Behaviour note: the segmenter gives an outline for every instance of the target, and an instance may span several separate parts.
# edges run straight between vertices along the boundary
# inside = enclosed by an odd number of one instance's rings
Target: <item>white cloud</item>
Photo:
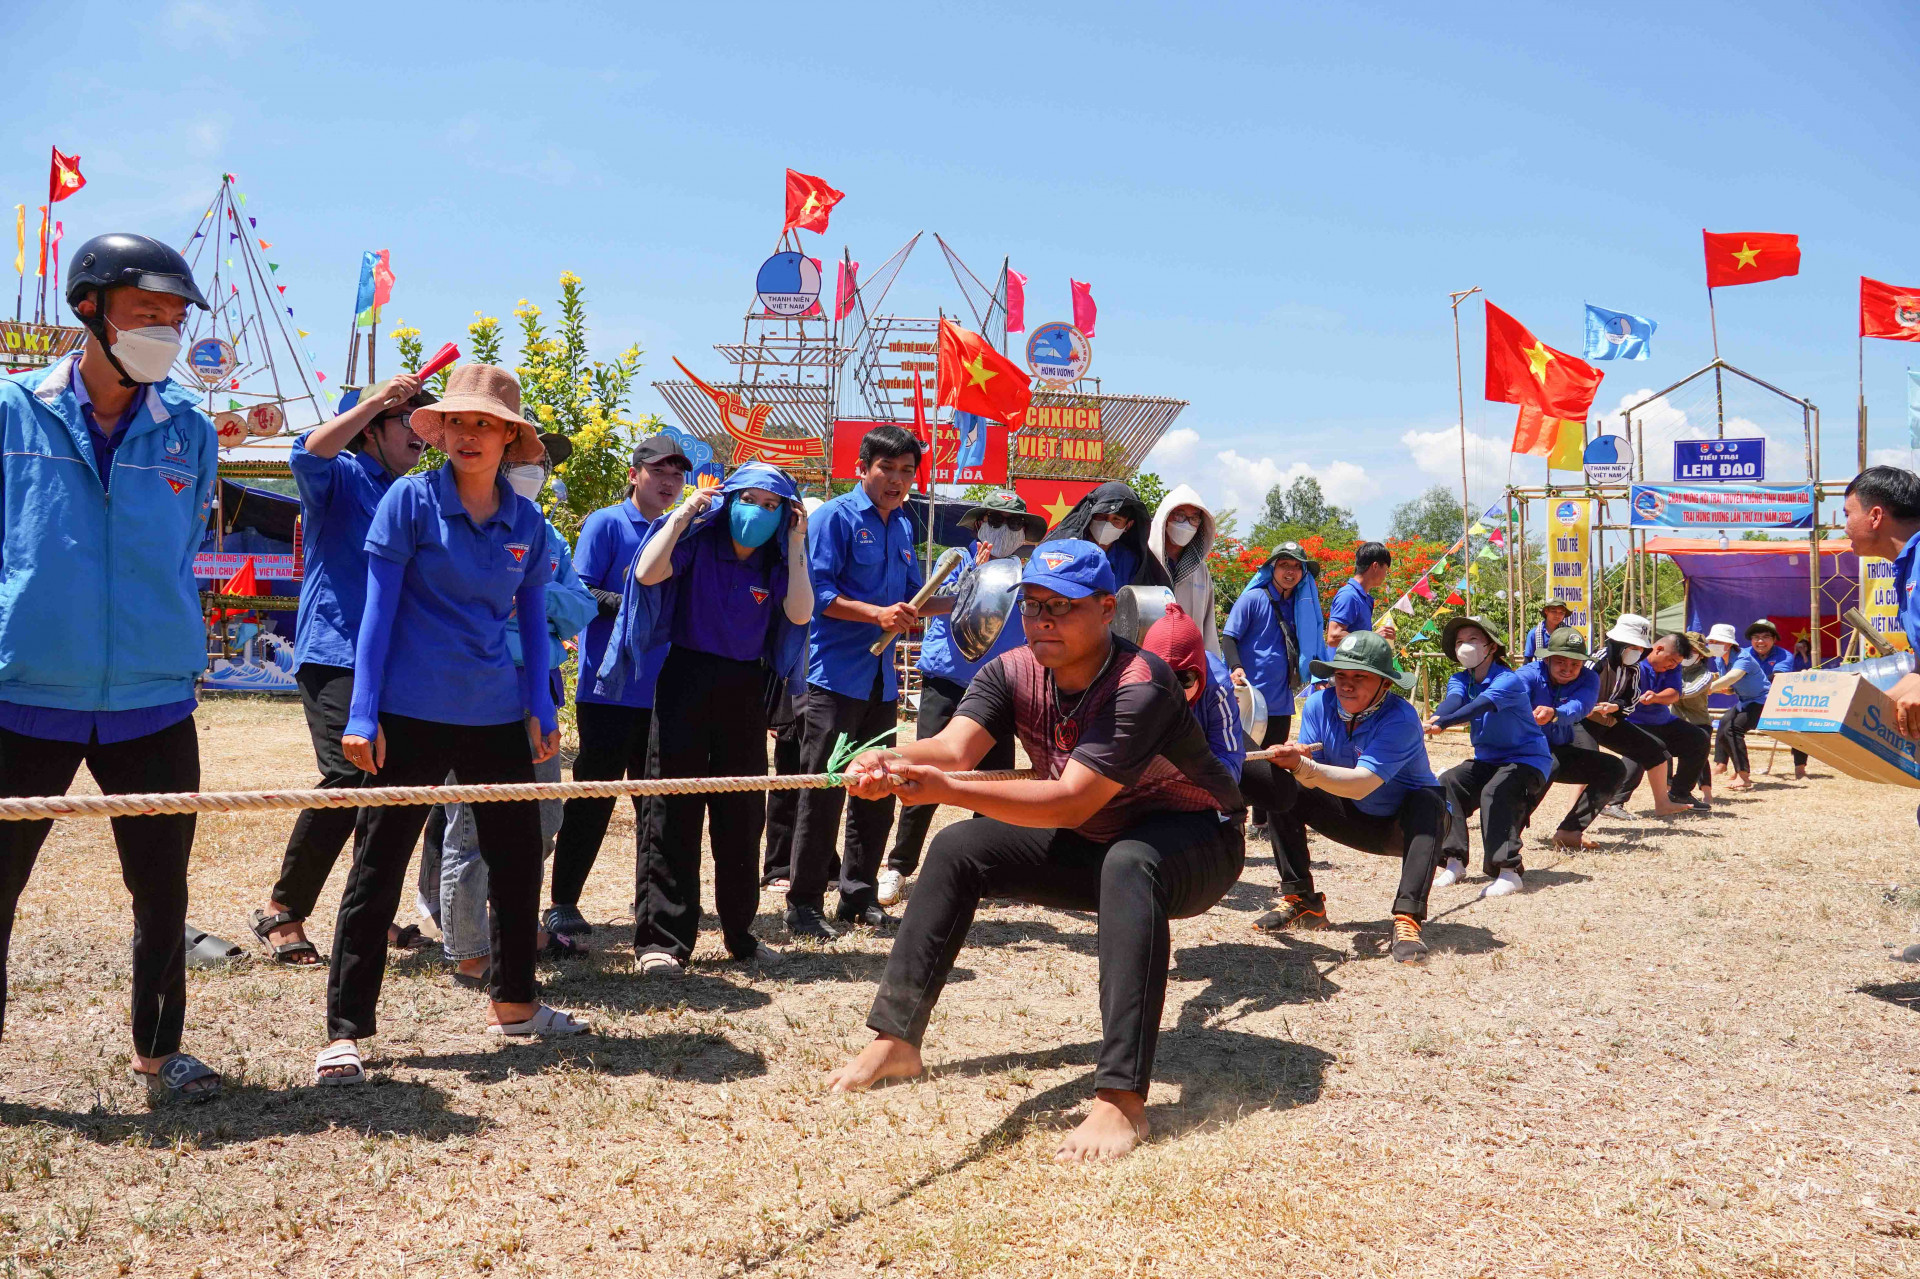
[[[1258,518],[1266,493],[1275,486],[1286,487],[1301,476],[1316,478],[1329,502],[1349,507],[1374,495],[1375,487],[1362,466],[1339,459],[1322,468],[1298,459],[1284,465],[1270,457],[1249,458],[1230,448],[1214,455],[1207,478],[1213,490],[1220,494],[1217,509],[1235,509],[1246,514],[1241,526],[1248,527]]]
[[[1868,457],[1869,465],[1886,465],[1911,470],[1920,469],[1920,456],[1915,450],[1903,448],[1882,448],[1870,450]]]
[[[1469,430],[1466,434],[1466,466],[1470,493],[1476,503],[1483,506],[1492,502],[1504,488],[1511,472],[1510,439],[1494,439]],[[1400,441],[1418,471],[1451,488],[1458,486],[1461,472],[1461,431],[1457,426],[1433,431],[1406,431]]]
[[[1200,434],[1192,428],[1175,428],[1167,432],[1149,453],[1142,463],[1142,469],[1156,472],[1165,477],[1171,474],[1182,474],[1192,463],[1198,450]]]
[[[1702,397],[1702,405],[1692,410],[1663,395],[1634,411],[1632,439],[1644,458],[1648,483],[1672,482],[1675,441],[1721,438],[1709,382],[1690,384],[1692,391]],[[1764,438],[1766,442],[1767,481],[1792,482],[1806,477],[1806,435],[1798,421],[1786,426],[1764,426],[1745,416],[1730,416],[1725,419],[1724,438]],[[1647,400],[1652,393],[1649,388],[1622,395],[1613,411],[1600,419],[1599,430],[1612,434],[1627,434],[1624,409]],[[1799,410],[1789,407],[1792,416]]]

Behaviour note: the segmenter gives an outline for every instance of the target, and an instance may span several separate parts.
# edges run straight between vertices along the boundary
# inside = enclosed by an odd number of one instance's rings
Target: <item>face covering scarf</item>
[[[1645,656],[1646,650],[1638,647],[1627,647],[1622,649],[1621,658],[1624,664],[1637,664]]]
[[[779,522],[781,513],[741,500],[729,503],[729,527],[732,538],[742,546],[753,548],[763,545],[773,534]]]
[[[1026,542],[1024,530],[1012,527],[1003,527],[998,529],[988,528],[980,530],[980,539],[988,548],[992,558],[1006,558],[1016,553]]]

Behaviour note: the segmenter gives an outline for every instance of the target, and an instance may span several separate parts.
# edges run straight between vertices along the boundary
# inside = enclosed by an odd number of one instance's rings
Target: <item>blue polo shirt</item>
[[[878,676],[881,701],[897,701],[897,676],[890,647],[875,657],[868,649],[883,633],[879,626],[827,617],[826,607],[839,598],[885,607],[909,600],[923,583],[924,573],[914,554],[912,527],[903,507],[884,520],[861,486],[853,490],[822,505],[808,521],[807,554],[815,596],[815,610],[809,646],[808,683],[863,702],[872,696]]]
[[[1298,739],[1300,743],[1319,743],[1322,748],[1314,757],[1319,763],[1349,768],[1360,767],[1380,778],[1383,783],[1367,796],[1353,802],[1361,812],[1377,816],[1395,815],[1410,790],[1437,788],[1439,784],[1430,767],[1421,721],[1415,708],[1404,698],[1390,692],[1383,705],[1350,732],[1345,718],[1340,712],[1335,691],[1330,687],[1306,695]]]
[[[1535,768],[1544,776],[1552,769],[1552,757],[1545,734],[1532,717],[1534,703],[1526,680],[1497,660],[1489,665],[1486,678],[1477,681],[1466,670],[1456,671],[1449,679],[1446,695],[1435,713],[1445,726],[1451,712],[1484,697],[1492,704],[1474,714],[1468,723],[1476,760],[1498,764],[1519,763]]]
[[[1648,703],[1644,700],[1647,694],[1668,690],[1683,691],[1684,680],[1678,664],[1663,673],[1655,671],[1651,663],[1643,659],[1639,664],[1639,700],[1626,717],[1630,723],[1652,726],[1671,722],[1677,717],[1673,704],[1660,705]]]
[[[697,534],[675,545],[671,558],[673,575],[683,578],[670,628],[671,645],[741,662],[760,662],[766,650],[767,630],[783,601],[775,598],[776,554],[771,544],[756,548],[744,561],[737,557],[725,523],[715,520]]]
[[[1895,560],[1894,584],[1898,606],[1898,621],[1907,638],[1912,652],[1920,656],[1920,608],[1916,608],[1914,597],[1915,585],[1915,561],[1920,555],[1920,533],[1916,533],[1904,546]]]
[[[302,502],[303,578],[296,621],[294,661],[297,666],[309,663],[349,668],[355,665],[355,647],[365,606],[367,581],[366,538],[376,509],[395,481],[371,454],[343,451],[327,459],[308,452],[305,434],[294,441],[288,459]]]
[[[1527,632],[1524,643],[1524,656],[1530,663],[1550,644],[1551,632],[1544,622],[1540,622]]]
[[[600,591],[621,592],[624,578],[631,570],[650,522],[629,499],[595,511],[584,521],[574,554],[574,567],[584,584]],[[624,683],[621,696],[611,699],[594,691],[595,674],[599,671],[616,619],[597,615],[587,625],[581,644],[579,669],[583,674],[576,691],[576,702],[618,705],[633,708],[652,707],[656,678],[671,645],[664,641],[647,651],[637,677]]]
[[[1265,588],[1245,590],[1233,605],[1222,633],[1235,641],[1246,678],[1263,695],[1269,716],[1288,715],[1294,713],[1293,684],[1300,650],[1293,608],[1293,595],[1277,605],[1278,588],[1270,583]],[[1294,592],[1312,589],[1311,578],[1303,577]]]
[[[1770,674],[1750,649],[1742,649],[1728,664],[1723,674],[1739,673],[1740,678],[1730,691],[1740,705],[1744,705],[1765,700],[1770,684]]]
[[[949,616],[944,614],[929,619],[926,623],[917,663],[920,673],[963,685],[969,683],[982,666],[1008,650],[1024,645],[1024,626],[1020,615],[1016,609],[1009,613],[997,637],[979,661],[969,661],[953,640]],[[969,549],[969,559],[948,574],[939,588],[941,596],[956,593],[961,578],[982,544],[975,542]]]
[[[1547,671],[1545,658],[1524,665],[1517,673],[1528,689],[1532,707],[1550,706],[1556,711],[1556,718],[1542,729],[1551,748],[1571,744],[1575,729],[1599,700],[1599,679],[1596,672],[1582,664],[1578,675],[1568,684],[1555,684]]]
[[[549,581],[545,520],[539,508],[498,479],[499,509],[483,523],[475,524],[461,505],[450,464],[429,473],[395,481],[375,512],[365,547],[368,555],[405,565],[378,710],[435,722],[478,726],[517,722],[525,716],[519,676],[504,637],[521,587]]]
[[[1338,590],[1328,613],[1328,622],[1339,622],[1349,633],[1372,630],[1375,604],[1373,598],[1356,576]]]

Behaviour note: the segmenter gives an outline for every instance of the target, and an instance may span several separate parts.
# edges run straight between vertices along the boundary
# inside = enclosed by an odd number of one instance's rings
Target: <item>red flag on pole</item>
[[[1550,418],[1585,420],[1604,374],[1580,359],[1546,346],[1521,324],[1489,301],[1485,305],[1486,327],[1486,400],[1531,405]]]
[[[786,210],[783,232],[797,228],[823,233],[828,227],[830,211],[844,197],[844,193],[834,189],[820,178],[800,173],[789,168],[786,172]]]
[[[839,262],[836,289],[836,301],[834,319],[838,321],[847,317],[853,309],[858,288],[857,275],[860,263],[844,258]]]
[[[1026,325],[1024,313],[1025,304],[1024,289],[1027,279],[1025,275],[1008,269],[1006,304],[1007,318],[1006,331],[1011,332],[1024,332]]]
[[[1765,281],[1799,274],[1801,256],[1797,235],[1782,233],[1711,233],[1702,229],[1708,288],[1726,287]]]
[[[1070,286],[1072,297],[1073,325],[1089,338],[1095,337],[1094,328],[1097,316],[1097,308],[1091,294],[1089,283],[1070,279]]]
[[[49,203],[56,203],[76,193],[87,184],[79,168],[80,156],[64,156],[55,146],[52,150],[49,183]]]
[[[1860,284],[1860,335],[1897,340],[1920,341],[1920,288],[1904,288],[1861,276]]]
[[[942,319],[939,325],[937,369],[937,404],[988,418],[1019,430],[1031,402],[1031,377],[994,349],[981,335],[962,329],[950,320]]]

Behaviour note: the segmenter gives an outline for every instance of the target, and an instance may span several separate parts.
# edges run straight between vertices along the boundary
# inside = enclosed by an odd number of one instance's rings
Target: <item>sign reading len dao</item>
[[[1698,482],[1758,482],[1765,478],[1765,438],[1739,438],[1729,439],[1675,441],[1674,479],[1677,483]]]
[[[1028,409],[1022,428],[1015,437],[1017,461],[1061,461],[1099,464],[1104,462],[1104,438],[1100,408],[1097,404],[1082,406],[1071,405],[1035,404]]]

